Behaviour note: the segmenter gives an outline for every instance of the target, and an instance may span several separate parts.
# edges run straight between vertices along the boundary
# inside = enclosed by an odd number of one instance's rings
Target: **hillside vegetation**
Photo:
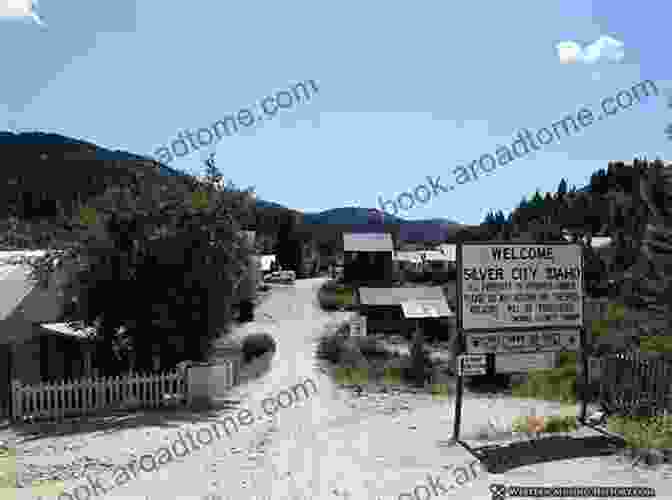
[[[556,193],[543,195],[537,191],[529,200],[525,198],[507,218],[501,213],[489,213],[483,225],[487,230],[486,239],[510,240],[532,238],[538,241],[565,241],[564,235],[569,234],[584,247],[584,273],[587,294],[594,297],[601,296],[609,297],[633,310],[644,313],[645,320],[638,326],[643,334],[665,334],[670,332],[672,294],[672,167],[659,160],[651,161],[635,159],[631,165],[620,162],[612,162],[592,175],[590,184],[585,191],[567,190],[567,182],[562,179]],[[591,238],[598,235],[610,236],[614,241],[606,253],[597,251],[590,246]]]
[[[115,375],[128,369],[131,358],[135,357],[135,370],[152,370],[152,357],[159,351],[163,361],[169,366],[186,359],[207,360],[213,341],[228,330],[241,290],[251,272],[253,250],[241,232],[251,227],[273,227],[291,216],[289,211],[272,207],[257,209],[252,190],[240,190],[231,184],[222,188],[213,172],[201,179],[177,171],[167,170],[155,162],[124,153],[113,152],[82,142],[47,134],[4,134],[0,145],[9,157],[22,159],[3,168],[3,197],[0,209],[1,245],[4,249],[49,249],[45,257],[32,262],[33,278],[40,282],[65,260],[77,261],[79,270],[63,291],[68,305],[61,320],[80,326],[94,326],[98,344],[97,361],[103,374]]]

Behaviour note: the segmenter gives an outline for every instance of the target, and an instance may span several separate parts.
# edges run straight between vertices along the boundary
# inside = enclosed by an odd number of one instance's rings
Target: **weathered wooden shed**
[[[394,247],[391,233],[343,233],[344,264],[344,279],[346,283],[390,286],[393,280],[393,257]]]
[[[359,315],[366,318],[367,333],[379,333],[400,334],[411,337],[419,322],[426,336],[446,340],[450,338],[456,329],[456,320],[455,315],[447,303],[443,289],[439,287],[413,287],[379,288],[359,287],[357,291],[357,310]],[[419,309],[433,311],[432,315],[423,313],[422,318],[417,320],[417,316],[408,312]]]

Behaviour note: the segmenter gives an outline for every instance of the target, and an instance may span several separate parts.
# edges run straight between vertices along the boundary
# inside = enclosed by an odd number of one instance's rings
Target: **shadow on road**
[[[516,468],[541,463],[559,460],[610,455],[617,453],[625,447],[625,443],[622,439],[604,436],[574,437],[552,436],[546,438],[503,445],[499,445],[476,448],[469,448],[470,453],[480,460],[489,473],[501,474]]]
[[[240,408],[240,401],[234,400],[222,400],[206,408],[193,408],[179,407],[130,411],[120,410],[109,410],[105,414],[68,418],[62,421],[40,421],[10,424],[5,427],[12,430],[19,438],[24,443],[46,438],[70,436],[89,433],[108,434],[134,428],[155,427],[174,428],[178,430],[186,424],[205,423],[223,418],[223,412],[231,411]]]

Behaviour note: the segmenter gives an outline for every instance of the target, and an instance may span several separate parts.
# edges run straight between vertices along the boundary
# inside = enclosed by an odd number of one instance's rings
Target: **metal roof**
[[[591,240],[591,247],[596,249],[605,247],[609,246],[612,242],[612,238],[607,236],[594,236]],[[563,235],[566,240],[571,242],[572,238],[571,234],[566,233]],[[583,240],[585,243],[588,239],[584,236]]]
[[[384,288],[379,288],[359,287],[358,291],[360,303],[364,305],[381,305],[400,306],[402,302],[427,300],[430,301],[437,301],[445,303],[445,295],[441,287],[406,287]]]
[[[72,337],[84,340],[85,339],[89,339],[91,335],[95,334],[96,329],[92,327],[82,327],[84,326],[75,327],[71,326],[67,323],[42,323],[40,326],[48,331],[65,336]]]
[[[457,249],[456,251],[457,245],[455,244],[441,244],[437,249],[451,261],[456,261]]]
[[[401,302],[403,313],[405,318],[422,318],[431,317],[435,318],[442,317],[449,317],[454,316],[454,314],[444,300],[415,300],[411,301]]]
[[[422,263],[423,261],[430,262],[455,262],[455,252],[453,251],[452,255],[436,250],[422,250],[420,251],[399,251],[395,253],[393,260],[417,263]]]
[[[396,261],[401,261],[417,263],[421,263],[422,259],[421,260],[420,252],[414,251],[396,251],[392,259]]]
[[[455,261],[447,255],[439,251],[431,250],[421,252],[423,255],[425,260],[429,262],[435,261],[436,262],[441,261],[448,262]]]
[[[18,264],[16,259],[27,258],[34,258],[44,255],[45,251],[0,251],[0,321],[8,318],[20,305],[24,299],[35,287],[35,283],[29,280],[30,267],[26,265]]]
[[[387,233],[344,233],[343,236],[344,251],[347,252],[359,251],[364,252],[394,252],[394,248],[391,234]]]

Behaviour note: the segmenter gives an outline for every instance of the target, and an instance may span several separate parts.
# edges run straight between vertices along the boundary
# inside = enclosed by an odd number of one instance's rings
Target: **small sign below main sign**
[[[580,338],[579,332],[571,329],[550,331],[538,330],[531,330],[475,333],[469,332],[465,333],[466,341],[466,352],[471,354],[533,352],[547,352],[578,351]]]
[[[367,329],[366,316],[355,315],[351,318],[350,327],[350,336],[355,337],[367,337]]]
[[[476,355],[472,354],[464,354],[458,356],[458,375],[462,376],[486,375],[487,371],[487,366],[486,355],[480,354]]]
[[[554,368],[556,360],[556,352],[548,351],[543,352],[529,353],[495,354],[495,373],[527,373],[532,370],[537,370],[550,369]]]

